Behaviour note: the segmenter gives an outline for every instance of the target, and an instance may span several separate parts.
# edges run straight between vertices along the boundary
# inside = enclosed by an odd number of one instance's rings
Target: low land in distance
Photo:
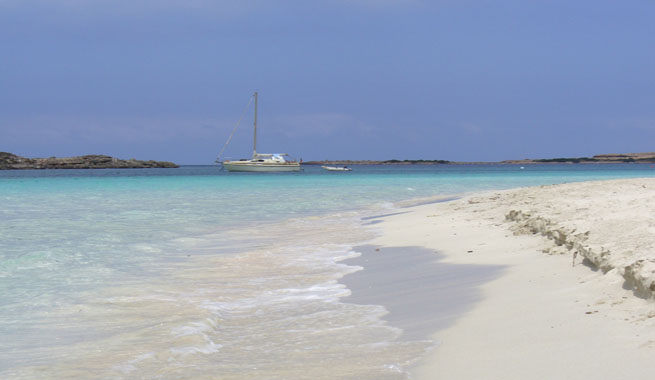
[[[591,157],[563,158],[533,159],[508,160],[497,162],[469,162],[441,160],[397,160],[397,159],[378,161],[370,160],[340,160],[308,161],[302,163],[309,165],[376,165],[387,164],[400,165],[423,164],[429,165],[434,164],[458,164],[462,165],[471,164],[538,164],[561,163],[588,163],[592,164],[605,163],[655,163],[655,152],[647,152],[643,153],[604,154],[602,154]]]
[[[51,157],[49,158],[28,158],[22,157],[6,152],[0,152],[0,170],[42,169],[101,169],[124,168],[178,168],[177,164],[171,162],[150,160],[146,161],[133,159],[125,160],[103,155],[90,155],[62,158]]]
[[[90,155],[59,158],[55,157],[45,158],[27,158],[5,152],[0,152],[0,170],[43,169],[98,169],[121,168],[176,168],[180,165],[166,161],[142,160],[130,159],[126,160],[104,155]],[[340,160],[306,161],[302,163],[305,165],[427,165],[447,164],[456,165],[491,164],[519,164],[523,165],[536,164],[567,163],[599,164],[632,163],[644,163],[655,164],[655,152],[646,152],[642,153],[602,154],[591,157],[507,160],[496,162],[475,162],[419,159],[415,160],[400,160],[396,159],[386,160]]]

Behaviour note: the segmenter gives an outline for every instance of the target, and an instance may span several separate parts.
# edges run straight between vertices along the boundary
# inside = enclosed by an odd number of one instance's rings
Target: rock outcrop
[[[175,168],[179,166],[174,163],[163,161],[155,161],[151,160],[147,161],[131,159],[125,160],[115,158],[103,155],[90,155],[62,158],[51,157],[49,158],[27,158],[4,152],[0,152],[0,170],[42,169],[99,169],[122,168]]]

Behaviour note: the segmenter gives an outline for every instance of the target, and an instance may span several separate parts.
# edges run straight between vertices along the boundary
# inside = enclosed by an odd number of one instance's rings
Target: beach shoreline
[[[637,369],[627,374],[643,376],[642,354],[651,355],[649,333],[639,330],[649,323],[649,304],[621,287],[624,281],[617,270],[604,275],[583,266],[581,255],[571,270],[571,257],[540,233],[524,235],[544,220],[560,221],[548,202],[529,200],[535,190],[553,192],[555,203],[580,197],[566,196],[561,189],[583,189],[582,194],[601,192],[591,183],[518,189],[523,186],[636,175],[648,176],[652,171],[632,171],[626,166],[617,171],[590,172],[576,167],[552,170],[464,170],[453,173],[422,168],[357,171],[347,176],[333,176],[315,168],[309,182],[301,176],[227,176],[205,168],[183,168],[158,172],[103,171],[3,173],[4,215],[0,228],[9,233],[4,285],[19,291],[6,291],[0,327],[4,332],[0,346],[3,379],[34,379],[46,372],[50,378],[97,377],[129,378],[166,377],[244,379],[299,378],[332,379],[541,378],[571,377],[572,361],[603,360],[616,366],[608,373],[624,379],[614,356],[631,356],[625,362]],[[561,340],[578,336],[580,344],[568,351],[569,372],[547,372],[539,376],[515,369],[493,372],[499,361],[544,366],[541,352],[521,357],[541,339]],[[647,193],[652,184],[639,180],[624,182],[628,187],[607,186],[629,201]],[[649,225],[650,200],[645,198],[626,210],[634,225]],[[623,319],[613,308],[642,307],[643,312],[626,311],[628,329],[615,328]],[[604,356],[584,345],[620,347]],[[618,216],[626,204],[619,201],[605,207]],[[586,318],[591,325],[567,329],[568,322]],[[606,294],[592,284],[614,278]],[[513,222],[505,219],[511,209],[526,217]],[[541,309],[532,304],[535,294],[548,303]],[[482,369],[476,373],[461,371],[473,362]],[[580,378],[597,373],[588,362]],[[578,234],[565,232],[554,237],[567,241]],[[603,336],[605,330],[620,338],[616,343]],[[634,353],[629,350],[637,342],[647,348]],[[518,335],[508,334],[516,325],[524,330]],[[517,349],[512,353],[505,345],[509,338]],[[606,252],[590,245],[589,254]],[[617,290],[625,294],[626,300],[612,296]],[[572,204],[571,211],[591,207]],[[602,243],[614,256],[618,249]],[[551,355],[559,365],[563,354]],[[288,197],[268,197],[290,191]],[[636,228],[630,240],[643,234]],[[531,320],[516,322],[516,314]],[[611,316],[609,327],[599,323]],[[544,222],[546,235],[552,225]],[[594,219],[580,214],[579,220]]]
[[[623,180],[595,181],[487,192],[467,196],[445,203],[426,204],[408,208],[404,212],[380,217],[371,227],[380,233],[371,243],[382,250],[393,249],[397,260],[402,259],[404,246],[433,252],[441,265],[502,266],[499,276],[482,281],[469,279],[469,286],[481,295],[450,315],[451,321],[441,326],[431,324],[437,347],[412,369],[412,379],[453,378],[459,379],[582,378],[649,378],[655,364],[651,359],[655,353],[655,309],[652,299],[652,266],[655,259],[655,240],[650,216],[655,210],[655,179],[629,179]],[[432,318],[439,320],[439,307],[414,308],[407,315],[423,322]],[[386,296],[412,296],[404,282]],[[390,318],[397,326],[406,323],[402,315],[391,309]],[[424,302],[440,303],[438,296],[431,300],[428,292],[417,296]],[[423,288],[438,280],[423,279]],[[461,284],[451,286],[456,295],[461,289]],[[383,271],[393,274],[393,267],[388,264]],[[375,250],[361,257],[376,255]]]

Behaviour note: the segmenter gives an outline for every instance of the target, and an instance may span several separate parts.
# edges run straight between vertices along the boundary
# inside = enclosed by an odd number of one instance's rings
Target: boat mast
[[[254,132],[253,153],[253,159],[257,158],[256,146],[257,142],[257,114],[258,98],[258,94],[256,90],[254,93],[254,102],[255,100],[254,109]]]

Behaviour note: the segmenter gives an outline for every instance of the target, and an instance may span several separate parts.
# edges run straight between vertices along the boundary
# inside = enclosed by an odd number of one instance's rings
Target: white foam
[[[208,318],[203,322],[193,322],[188,325],[178,327],[171,329],[171,334],[177,337],[182,337],[191,335],[202,334],[209,331],[215,329],[217,325],[215,321],[209,318]]]
[[[115,365],[113,368],[116,370],[125,374],[128,374],[138,369],[137,364],[146,360],[151,359],[155,357],[155,352],[149,352],[144,354],[139,355],[123,364]]]
[[[205,354],[205,355],[219,352],[219,351],[222,346],[223,345],[217,344],[207,338],[208,341],[206,345],[198,347],[194,346],[182,347],[174,347],[170,349],[171,353],[184,356],[196,354]]]

